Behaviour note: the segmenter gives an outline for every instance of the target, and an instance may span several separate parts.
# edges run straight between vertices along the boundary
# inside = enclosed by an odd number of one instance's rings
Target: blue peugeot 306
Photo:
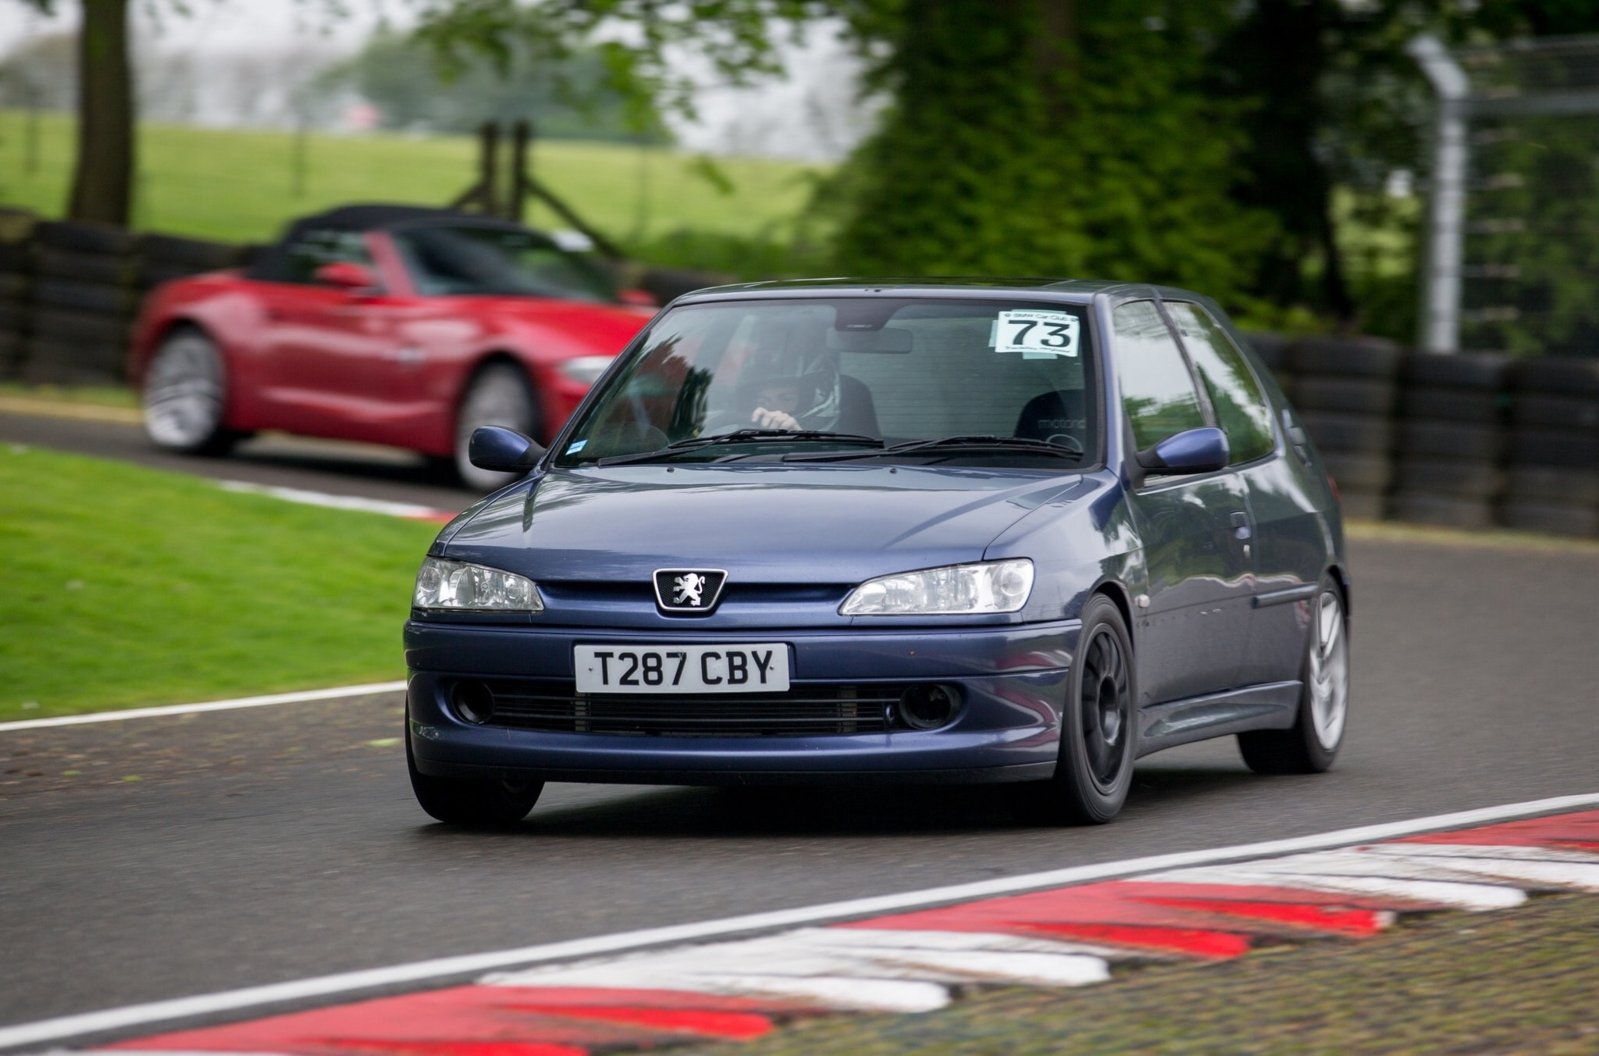
[[[1011,782],[1017,807],[1039,821],[1107,822],[1123,807],[1137,757],[1198,739],[1236,734],[1247,766],[1265,773],[1324,771],[1344,734],[1348,695],[1348,572],[1337,493],[1291,408],[1215,303],[1182,289],[1082,281],[814,281],[703,290],[675,301],[618,358],[547,451],[507,428],[480,428],[470,443],[475,465],[520,476],[445,526],[421,566],[405,636],[409,681],[406,746],[413,789],[423,810],[445,823],[491,826],[524,818],[547,781],[732,784],[838,781]]]

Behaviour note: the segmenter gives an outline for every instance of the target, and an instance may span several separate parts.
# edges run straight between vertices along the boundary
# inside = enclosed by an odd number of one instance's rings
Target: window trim
[[[1154,304],[1158,315],[1177,349],[1188,375],[1205,426],[1216,427],[1216,418],[1207,391],[1158,293],[1150,290],[1150,295],[1129,297],[1112,304],[1110,311],[1110,338],[1116,341],[1115,313],[1124,306],[1146,301]],[[1118,356],[1115,374],[1116,387],[1115,397],[1122,422],[1123,440],[1126,451],[1124,460],[1134,471],[1140,487],[1148,472],[1138,460],[1139,448],[1133,431],[1132,416],[1127,413],[1124,393],[1122,389],[1122,362]],[[1157,478],[1162,482],[1169,480],[1193,480],[1202,479],[1213,474],[1162,474]]]

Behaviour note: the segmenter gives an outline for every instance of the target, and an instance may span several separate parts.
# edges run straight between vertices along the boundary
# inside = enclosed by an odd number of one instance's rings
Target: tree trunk
[[[1043,96],[1047,120],[1062,126],[1069,122],[1074,112],[1074,100],[1078,70],[1078,38],[1079,30],[1076,0],[1042,0],[1038,4],[1039,31],[1033,42],[1033,78]]]
[[[76,164],[68,210],[68,218],[126,226],[129,219],[135,166],[135,120],[128,33],[128,0],[82,0],[82,22],[79,38],[79,114]]]

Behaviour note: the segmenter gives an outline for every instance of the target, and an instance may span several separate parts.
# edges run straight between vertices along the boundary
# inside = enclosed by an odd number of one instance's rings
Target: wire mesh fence
[[[1459,347],[1464,350],[1502,352],[1518,358],[1539,355],[1599,356],[1599,36],[1545,39],[1460,50],[1454,55],[1469,82],[1467,170],[1460,277]]]

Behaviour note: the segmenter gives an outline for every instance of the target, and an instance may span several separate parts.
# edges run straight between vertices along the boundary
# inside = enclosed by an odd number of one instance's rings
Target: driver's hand
[[[800,430],[800,422],[791,414],[781,410],[770,410],[758,406],[752,413],[751,422],[759,428],[768,429],[796,431]]]

